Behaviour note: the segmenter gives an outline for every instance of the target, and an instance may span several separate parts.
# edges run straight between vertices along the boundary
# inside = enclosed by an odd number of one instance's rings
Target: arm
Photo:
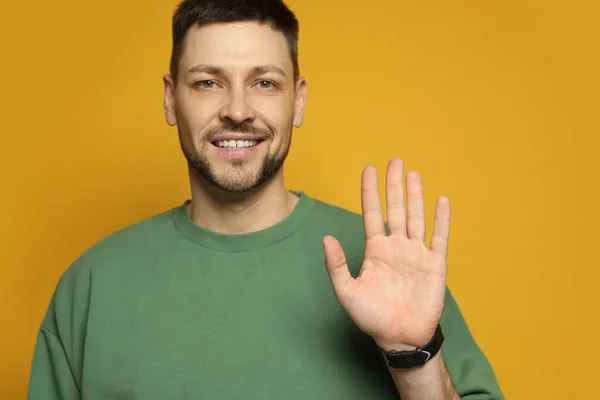
[[[79,267],[70,269],[63,274],[52,297],[38,333],[30,374],[27,400],[81,400],[81,390],[83,351],[91,278],[88,271]]]
[[[442,355],[419,367],[401,371],[391,371],[395,383],[403,399],[424,400],[446,399],[493,400],[502,398],[486,358],[476,345],[455,302],[446,287],[447,269],[447,256],[450,228],[450,205],[448,197],[439,197],[436,204],[430,247],[426,247],[426,229],[423,193],[420,175],[414,171],[406,175],[406,205],[404,198],[404,167],[401,159],[392,159],[388,165],[386,180],[387,227],[383,218],[383,210],[379,197],[377,173],[374,167],[364,168],[362,179],[362,205],[365,239],[364,259],[358,277],[351,276],[342,246],[333,236],[323,238],[327,270],[338,300],[359,328],[373,338],[379,348],[386,350],[414,349],[430,341],[439,323],[448,339],[442,346]]]
[[[444,310],[440,322],[444,332],[445,341],[440,350],[426,365],[408,370],[389,369],[390,373],[403,400],[433,399],[494,400],[503,400],[504,397],[496,379],[495,374],[487,358],[474,339],[459,308],[458,304],[449,289],[446,289]]]
[[[444,364],[442,354],[438,353],[428,362],[423,366],[405,370],[390,369],[391,375],[402,399],[403,400],[419,400],[423,399],[432,400],[460,400]]]
[[[45,328],[41,328],[38,334],[29,382],[27,400],[76,400],[80,399],[80,392],[73,375],[71,367],[60,338],[54,333]]]

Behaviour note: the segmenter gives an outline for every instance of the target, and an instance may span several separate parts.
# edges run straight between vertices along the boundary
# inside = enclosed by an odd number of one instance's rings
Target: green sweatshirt
[[[338,303],[324,265],[323,236],[333,234],[343,245],[353,274],[357,275],[363,259],[364,235],[362,216],[315,200],[300,192],[298,205],[285,220],[259,232],[235,235],[217,234],[194,224],[186,210],[187,203],[115,232],[85,251],[61,277],[39,331],[32,366],[28,395],[29,400],[120,399],[160,400],[173,399],[257,399],[332,399],[398,399],[397,391],[372,339],[358,329]],[[463,399],[503,399],[491,367],[473,339],[454,299],[448,290],[441,324],[446,340],[442,347],[443,358],[456,388]]]

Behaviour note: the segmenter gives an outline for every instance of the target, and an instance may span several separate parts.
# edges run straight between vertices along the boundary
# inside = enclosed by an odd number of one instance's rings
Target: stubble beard
[[[197,156],[189,149],[185,145],[179,132],[180,145],[183,153],[188,163],[207,183],[224,192],[241,194],[250,192],[258,188],[272,179],[279,171],[282,167],[287,156],[291,145],[291,131],[290,134],[290,139],[285,152],[278,156],[266,154],[257,172],[250,171],[246,170],[246,162],[242,160],[231,160],[226,172],[222,174],[217,174],[211,166],[210,162],[204,153]],[[208,141],[206,146],[213,146]]]

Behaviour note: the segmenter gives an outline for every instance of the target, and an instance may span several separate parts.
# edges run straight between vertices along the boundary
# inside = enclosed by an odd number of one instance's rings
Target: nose
[[[245,122],[252,122],[255,118],[255,111],[250,103],[248,98],[249,96],[244,89],[231,89],[228,94],[225,104],[220,108],[219,116],[221,120],[229,119],[233,121],[237,124],[241,124]]]

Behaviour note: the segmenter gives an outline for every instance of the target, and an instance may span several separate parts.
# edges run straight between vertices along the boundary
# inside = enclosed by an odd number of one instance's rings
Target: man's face
[[[177,77],[165,76],[165,114],[169,125],[177,125],[183,152],[190,165],[207,181],[219,189],[230,192],[247,192],[261,185],[279,172],[290,147],[292,127],[302,125],[306,92],[304,80],[294,81],[293,65],[284,35],[267,26],[252,22],[214,24],[191,28],[187,35]]]

